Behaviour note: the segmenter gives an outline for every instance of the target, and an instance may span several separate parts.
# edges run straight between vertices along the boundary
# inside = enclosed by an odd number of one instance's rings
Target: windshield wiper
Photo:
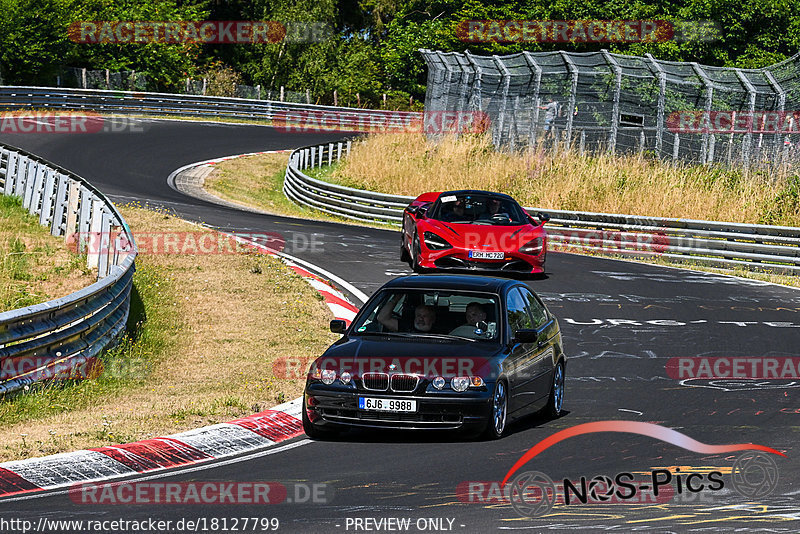
[[[356,331],[353,335],[362,336],[404,336],[404,333],[392,332],[388,332],[366,331],[360,332]]]

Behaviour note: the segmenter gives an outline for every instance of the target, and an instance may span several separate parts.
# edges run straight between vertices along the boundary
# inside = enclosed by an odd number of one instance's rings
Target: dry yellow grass
[[[315,290],[275,258],[256,254],[160,255],[144,253],[136,260],[140,273],[138,292],[143,296],[145,311],[152,319],[167,323],[163,342],[158,344],[160,353],[144,355],[152,364],[143,379],[106,393],[78,408],[62,410],[47,416],[3,425],[0,431],[0,461],[149,438],[220,422],[260,411],[301,394],[303,381],[274,378],[272,364],[278,357],[307,358],[317,356],[337,337],[326,330],[331,314]],[[202,231],[198,227],[165,214],[129,207],[121,211],[135,233]],[[91,383],[86,382],[84,393],[92,396]]]
[[[86,268],[86,258],[72,254],[68,249],[63,239],[50,235],[48,227],[39,225],[38,217],[29,215],[22,207],[19,199],[0,195],[0,312],[18,308],[65,296],[89,285],[96,281],[96,272]]]
[[[395,194],[416,195],[426,191],[472,188],[505,192],[515,197],[522,205],[552,209],[559,209],[800,226],[800,179],[790,180],[707,167],[683,165],[673,167],[662,162],[635,156],[625,157],[606,155],[580,157],[572,153],[518,152],[495,151],[487,136],[448,137],[437,143],[429,142],[422,135],[386,134],[372,136],[354,144],[350,156],[332,172],[331,178],[346,185]]]

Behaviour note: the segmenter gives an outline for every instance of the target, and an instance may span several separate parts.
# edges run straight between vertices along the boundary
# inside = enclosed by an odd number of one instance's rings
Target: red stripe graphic
[[[268,410],[257,414],[229,422],[229,424],[237,425],[269,439],[275,442],[278,442],[295,437],[303,433],[302,425],[300,420],[280,411]]]
[[[655,424],[635,421],[621,421],[607,420],[581,424],[562,430],[539,442],[526,452],[510,469],[501,483],[503,487],[517,470],[533,458],[548,448],[566,439],[586,434],[601,432],[617,432],[638,434],[654,438],[694,452],[708,454],[715,454],[745,450],[758,450],[784,456],[784,454],[774,449],[762,445],[750,444],[714,445],[703,443],[672,429]]]
[[[19,475],[11,471],[4,468],[0,468],[0,495],[6,495],[41,489],[38,486],[23,478]]]
[[[105,454],[137,472],[142,472],[160,468],[169,468],[204,460],[213,459],[210,455],[177,440],[170,438],[158,438],[154,439],[108,447],[103,447],[92,450]]]

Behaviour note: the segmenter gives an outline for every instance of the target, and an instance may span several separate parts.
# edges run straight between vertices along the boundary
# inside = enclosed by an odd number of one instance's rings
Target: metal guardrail
[[[0,109],[13,110],[43,109],[155,115],[172,115],[198,117],[211,116],[218,118],[231,118],[269,120],[281,119],[286,122],[288,128],[321,127],[301,114],[305,112],[318,118],[327,113],[332,114],[336,128],[340,130],[350,127],[357,131],[370,123],[371,118],[379,118],[382,124],[398,112],[383,110],[373,110],[264,100],[177,94],[86,89],[51,88],[20,86],[0,86]],[[300,114],[297,118],[291,114]]]
[[[84,179],[65,169],[18,148],[0,144],[0,193],[20,197],[24,208],[39,218],[40,223],[50,227],[51,235],[64,237],[67,242],[74,242],[79,252],[86,253],[87,267],[98,269],[98,280],[90,286],[62,298],[39,304],[0,313],[0,395],[18,390],[32,383],[53,378],[85,378],[90,372],[94,357],[115,341],[124,328],[129,314],[130,295],[137,251],[133,237],[121,214],[106,197]]]
[[[547,229],[550,249],[617,254],[635,257],[662,257],[672,261],[728,268],[742,267],[751,270],[784,274],[800,274],[800,228],[685,219],[679,219],[530,208],[524,208],[531,213],[543,212],[551,216]],[[287,167],[283,189],[286,196],[295,202],[330,214],[361,221],[401,224],[403,210],[415,197],[393,195],[351,188],[308,177],[303,170],[332,163],[349,154],[351,141],[299,148],[291,153]]]

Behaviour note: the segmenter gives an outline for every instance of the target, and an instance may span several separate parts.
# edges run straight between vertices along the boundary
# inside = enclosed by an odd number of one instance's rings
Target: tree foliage
[[[490,0],[231,0],[224,2],[205,0],[0,0],[0,70],[6,83],[53,85],[57,74],[67,67],[144,71],[163,89],[178,88],[185,78],[219,70],[221,64],[234,71],[225,75],[267,89],[309,90],[319,102],[331,103],[335,90],[341,103],[354,103],[355,95],[364,103],[379,106],[385,92],[396,105],[424,98],[426,69],[418,50],[424,48],[490,54],[551,50],[593,51],[605,47],[617,53],[640,55],[648,52],[661,59],[698,62],[711,65],[759,68],[783,60],[800,50],[800,2],[793,0],[514,0],[501,3]],[[455,31],[461,21],[494,19],[557,20],[583,19],[664,20],[675,21],[714,20],[720,31],[719,40],[709,41],[626,44],[571,43],[479,44],[462,42]],[[265,44],[83,44],[70,41],[67,30],[72,22],[107,20],[273,20],[285,23],[325,23],[332,30],[326,38],[301,43],[297,39]]]

